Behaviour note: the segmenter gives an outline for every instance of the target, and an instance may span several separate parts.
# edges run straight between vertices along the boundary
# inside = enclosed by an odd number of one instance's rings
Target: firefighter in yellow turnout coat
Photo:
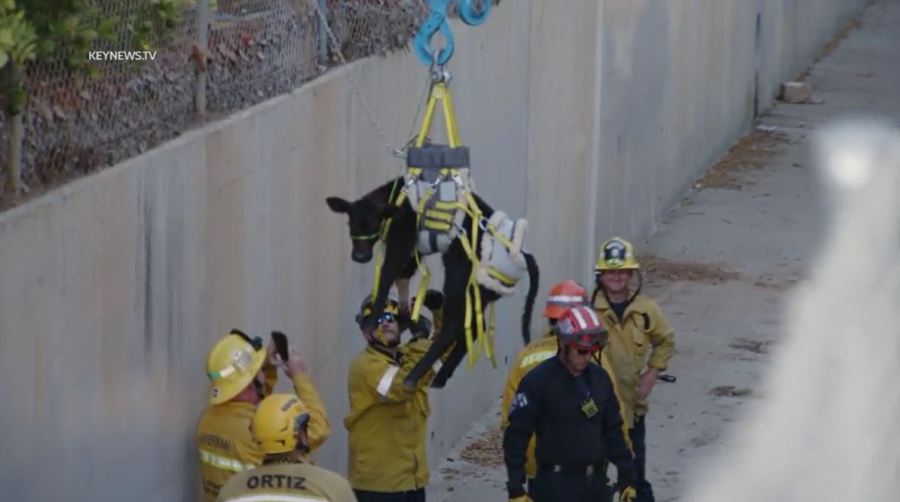
[[[376,313],[369,311],[370,303],[367,297],[356,320],[361,326],[366,316],[375,315],[379,326],[367,340],[369,345],[351,362],[348,376],[349,414],[343,421],[349,433],[348,477],[359,501],[395,500],[409,502],[425,501],[425,490],[429,477],[425,447],[427,420],[430,410],[426,386],[433,376],[435,369],[426,374],[417,388],[405,388],[403,381],[409,372],[430,346],[431,322],[421,316],[418,325],[410,325],[397,300],[391,299],[383,312]],[[429,291],[424,303],[434,315],[435,331],[439,330],[441,307],[443,299],[439,292]],[[400,335],[408,327],[414,338],[400,345]]]
[[[533,341],[521,350],[509,371],[502,396],[501,407],[501,428],[505,430],[508,424],[508,414],[511,402],[522,379],[528,372],[542,362],[557,355],[558,345],[556,336],[553,332],[553,328],[559,318],[572,307],[586,305],[588,301],[586,290],[573,280],[566,280],[553,286],[550,291],[542,315],[548,319],[548,330],[542,338]],[[526,457],[526,474],[529,482],[534,479],[537,471],[535,456],[535,439],[533,436],[529,442]],[[608,374],[618,397],[615,374],[606,352],[602,351],[600,357],[600,364]],[[623,417],[629,414],[620,397],[619,402]]]
[[[597,286],[593,295],[593,306],[600,314],[609,333],[608,347],[604,352],[608,354],[615,370],[620,396],[630,413],[625,417],[634,449],[637,474],[637,502],[654,502],[652,487],[646,477],[646,428],[645,419],[648,409],[647,400],[660,373],[666,369],[674,350],[674,333],[657,304],[647,296],[640,294],[640,266],[635,257],[632,244],[625,240],[617,237],[609,240],[602,245],[595,267]],[[629,286],[635,272],[639,279],[638,287],[632,292]]]
[[[355,498],[348,482],[339,475],[317,466],[306,458],[309,451],[308,430],[310,412],[297,396],[288,394],[275,394],[264,399],[259,405],[252,419],[251,428],[253,436],[265,455],[261,466],[232,476],[222,488],[216,501],[223,502],[260,502],[264,501],[297,502],[354,502]]]
[[[279,364],[292,382],[297,395],[309,411],[308,444],[312,450],[317,448],[330,436],[330,428],[321,399],[310,381],[299,355],[294,347],[290,347],[289,362],[276,361],[272,343],[266,351],[261,338],[248,336],[239,330],[233,330],[230,334],[218,341],[207,356],[207,372],[212,384],[209,403],[198,424],[196,432],[196,444],[199,455],[203,502],[213,502],[222,486],[234,474],[260,465],[265,454],[251,436],[250,427],[252,418],[261,399],[273,391],[277,378],[277,368]]]

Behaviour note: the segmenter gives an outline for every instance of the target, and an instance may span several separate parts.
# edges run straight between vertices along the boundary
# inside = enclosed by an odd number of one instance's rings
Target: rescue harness
[[[528,266],[522,251],[528,221],[523,219],[513,220],[501,211],[494,211],[489,219],[484,216],[473,195],[474,183],[471,176],[469,148],[460,142],[449,86],[450,76],[444,68],[454,52],[454,41],[447,18],[450,2],[455,1],[457,13],[465,24],[472,26],[481,25],[486,19],[492,2],[481,2],[481,11],[472,0],[429,0],[430,10],[415,36],[413,43],[414,52],[423,64],[430,66],[431,83],[423,119],[412,146],[406,148],[406,169],[402,185],[395,182],[389,198],[398,207],[407,201],[416,213],[416,246],[414,252],[417,268],[422,276],[411,312],[411,322],[417,322],[431,274],[423,257],[447,251],[454,241],[458,240],[472,265],[466,288],[464,328],[469,367],[473,366],[482,351],[496,369],[493,339],[495,312],[491,302],[486,326],[479,286],[487,288],[501,296],[511,295]],[[379,284],[385,237],[392,221],[389,217],[383,222],[378,237],[372,291],[374,299]],[[428,139],[438,101],[440,101],[448,145],[433,144]],[[442,34],[446,44],[438,50],[431,50],[431,40],[439,30]],[[470,221],[469,228],[464,224],[467,216]]]
[[[486,218],[474,199],[469,148],[460,144],[455,115],[448,86],[450,78],[444,70],[432,71],[432,81],[424,117],[413,147],[407,148],[405,176],[401,187],[396,182],[389,198],[398,207],[407,201],[416,213],[417,244],[414,253],[418,270],[422,276],[411,312],[411,320],[417,320],[431,275],[429,268],[422,258],[437,253],[445,253],[457,238],[472,265],[466,288],[464,328],[469,367],[473,366],[482,351],[495,368],[496,364],[493,342],[495,311],[491,303],[486,326],[479,286],[483,286],[502,296],[511,295],[528,266],[522,251],[528,221],[523,219],[513,220],[501,211],[494,211],[490,218]],[[438,101],[441,102],[448,145],[434,144],[427,140]],[[379,283],[383,246],[379,246],[375,262],[373,296]],[[379,239],[384,242],[391,220],[387,219],[381,228]],[[471,222],[465,227],[466,216]]]

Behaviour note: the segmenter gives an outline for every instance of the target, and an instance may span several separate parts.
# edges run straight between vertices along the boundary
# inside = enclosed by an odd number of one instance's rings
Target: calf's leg
[[[465,255],[458,241],[453,243],[443,258],[445,274],[444,287],[444,302],[442,316],[443,321],[441,331],[437,333],[431,346],[422,358],[413,368],[403,383],[411,388],[416,386],[421,379],[455,340],[465,348],[463,324],[465,312],[465,296],[471,265]],[[464,257],[461,261],[458,256]]]

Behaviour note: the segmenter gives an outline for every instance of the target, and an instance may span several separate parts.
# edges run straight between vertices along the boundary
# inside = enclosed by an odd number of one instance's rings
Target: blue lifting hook
[[[454,51],[454,39],[447,18],[447,14],[450,2],[456,2],[460,18],[466,25],[475,26],[482,24],[486,19],[490,10],[492,0],[480,0],[483,9],[479,11],[474,5],[478,0],[429,0],[430,12],[420,27],[416,34],[413,42],[415,54],[422,63],[430,66],[435,65],[444,66],[452,56]],[[431,40],[439,30],[445,39],[446,45],[436,53],[431,50]]]

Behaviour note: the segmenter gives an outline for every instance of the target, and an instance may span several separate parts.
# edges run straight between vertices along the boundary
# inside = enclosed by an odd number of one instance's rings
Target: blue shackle
[[[490,10],[491,0],[481,0],[483,4],[483,10],[479,11],[474,4],[476,0],[429,0],[430,11],[414,37],[413,50],[420,61],[424,64],[430,66],[435,64],[441,66],[445,65],[453,55],[454,49],[454,39],[447,18],[448,9],[451,1],[455,1],[462,21],[469,26],[476,26],[482,24],[486,19]],[[431,48],[431,40],[439,30],[444,37],[447,44],[436,53]]]

